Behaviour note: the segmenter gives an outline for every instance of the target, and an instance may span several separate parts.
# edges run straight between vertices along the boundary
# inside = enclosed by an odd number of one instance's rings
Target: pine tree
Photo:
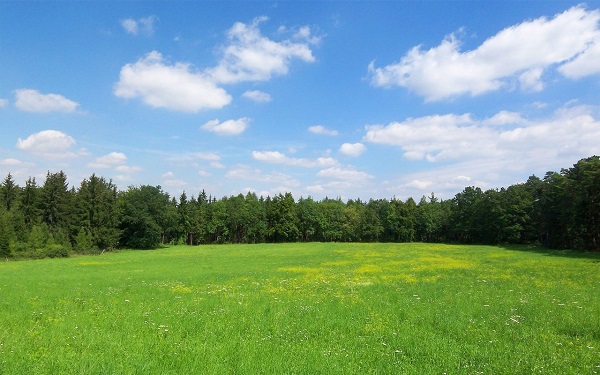
[[[10,245],[11,231],[10,223],[8,219],[8,213],[3,211],[5,210],[0,210],[0,259],[4,259],[10,257],[11,255]]]

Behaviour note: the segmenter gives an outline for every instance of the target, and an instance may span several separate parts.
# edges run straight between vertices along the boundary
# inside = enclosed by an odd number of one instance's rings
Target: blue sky
[[[93,173],[113,180],[121,189],[140,184],[159,185],[172,195],[197,195],[201,190],[218,197],[253,191],[262,196],[291,191],[295,197],[388,198],[419,198],[432,192],[447,200],[468,186],[498,188],[524,181],[533,173],[541,177],[548,171],[568,167],[582,158],[600,153],[600,2],[540,1],[303,1],[93,2],[56,2],[0,1],[0,176],[10,173],[21,186],[31,175],[41,184],[47,172],[65,171],[74,187]]]

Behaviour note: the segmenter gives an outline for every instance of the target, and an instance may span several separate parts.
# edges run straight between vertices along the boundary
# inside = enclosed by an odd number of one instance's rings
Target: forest
[[[534,244],[556,249],[600,251],[600,157],[593,156],[579,161],[570,168],[555,172],[547,172],[543,178],[532,176],[525,182],[498,189],[483,190],[477,187],[467,187],[451,199],[439,200],[434,193],[419,199],[352,199],[345,201],[328,198],[317,201],[309,197],[294,198],[290,192],[264,197],[250,192],[218,199],[202,191],[198,196],[187,196],[185,192],[178,197],[172,197],[159,186],[141,185],[121,190],[111,181],[93,174],[76,186],[69,187],[65,172],[48,173],[41,186],[31,177],[20,187],[9,172],[0,186],[0,259],[63,257],[72,254],[90,254],[122,248],[137,249],[151,249],[167,244],[261,243],[268,242],[432,242],[478,244]]]

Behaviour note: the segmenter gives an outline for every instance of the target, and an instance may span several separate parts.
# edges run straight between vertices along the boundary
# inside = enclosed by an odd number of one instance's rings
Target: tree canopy
[[[600,251],[600,157],[594,156],[580,160],[570,168],[548,173],[542,178],[532,176],[525,182],[497,189],[484,190],[470,185],[449,200],[439,200],[434,193],[416,202],[412,197],[405,200],[393,199],[347,200],[325,198],[317,202],[311,197],[301,197],[297,200],[288,192],[265,197],[250,193],[216,199],[202,191],[196,198],[183,193],[177,199],[164,192],[160,186],[131,186],[120,192],[114,183],[94,174],[82,181],[78,188],[69,188],[65,172],[48,173],[42,186],[38,186],[34,178],[29,178],[23,187],[18,186],[10,172],[0,186],[0,257],[30,257],[63,256],[71,252],[90,253],[118,248],[148,249],[171,243],[194,245],[213,243],[245,243],[310,241],[371,242],[450,242],[492,244],[540,244],[551,248]]]

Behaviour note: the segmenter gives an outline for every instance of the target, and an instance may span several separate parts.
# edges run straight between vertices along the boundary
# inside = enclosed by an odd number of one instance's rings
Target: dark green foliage
[[[337,242],[342,240],[343,236],[344,203],[340,200],[325,199],[318,205],[320,210],[319,219],[320,233],[324,242]]]
[[[89,179],[83,180],[77,193],[76,200],[77,214],[78,218],[77,223],[80,227],[76,230],[78,234],[83,233],[90,238],[89,249],[81,249],[87,251],[91,251],[95,249],[99,249],[103,250],[113,248],[117,246],[121,233],[118,227],[119,221],[117,194],[117,188],[113,183],[93,174]]]
[[[50,233],[48,227],[45,223],[41,223],[41,224],[33,226],[29,234],[28,240],[27,242],[30,248],[37,249],[44,248],[48,243],[50,239]]]
[[[245,207],[245,217],[244,221],[247,225],[246,236],[241,242],[254,243],[259,243],[264,242],[267,235],[267,228],[266,213],[262,198],[259,199],[255,193],[246,193],[244,205]]]
[[[13,178],[11,174],[9,173],[3,182],[0,191],[0,196],[1,202],[6,211],[10,211],[16,202],[18,195],[20,189],[15,183]]]
[[[385,227],[383,226],[382,222],[387,216],[389,212],[389,202],[386,200],[372,200],[372,198],[364,208],[363,214],[361,220],[361,241],[370,242],[380,241],[380,235],[385,232]]]
[[[545,226],[545,242],[552,247],[596,250],[600,250],[600,160],[598,156],[582,159],[570,169],[564,169],[559,173],[548,173],[544,179],[544,183],[541,190],[540,198],[542,202],[542,214]]]
[[[0,210],[0,260],[11,256],[10,242],[11,234],[10,222],[9,222],[7,213]]]
[[[52,173],[48,172],[46,178],[44,185],[41,192],[41,198],[42,220],[52,229],[67,226],[67,221],[71,212],[71,203],[68,189],[67,176],[63,171],[56,173]]]
[[[155,187],[147,185],[137,187],[131,187],[125,192],[121,194],[120,198],[122,214],[120,228],[122,231],[121,242],[122,246],[137,249],[150,249],[158,247],[162,242],[164,235],[168,229],[166,225],[170,223],[165,213],[169,203],[169,196],[161,190],[160,186]]]
[[[94,244],[93,237],[92,235],[86,228],[82,227],[78,232],[75,238],[74,250],[78,253],[83,254],[91,254],[97,252],[97,248]]]
[[[228,212],[227,212],[225,200],[219,200],[208,205],[207,227],[206,225],[209,242],[216,243],[226,243],[229,237]]]
[[[25,187],[23,189],[19,206],[19,210],[22,216],[24,225],[29,229],[40,221],[41,217],[40,202],[39,196],[40,190],[37,186],[35,178],[29,178],[26,183]]]
[[[285,195],[280,193],[273,198],[267,209],[268,231],[269,239],[273,242],[292,242],[297,241],[300,236],[300,232],[298,228],[298,218],[296,212],[296,206],[295,201],[291,193],[285,193]]]
[[[540,244],[554,248],[600,251],[600,157],[594,156],[580,161],[571,168],[548,173],[541,179],[532,175],[526,182],[499,189],[482,190],[477,187],[467,187],[452,199],[441,201],[433,193],[428,197],[422,197],[418,204],[412,199],[372,199],[366,202],[359,199],[343,202],[340,198],[315,201],[311,197],[295,200],[291,193],[262,197],[249,193],[217,199],[203,191],[196,197],[182,193],[178,199],[172,198],[158,186],[131,187],[119,193],[113,183],[95,175],[82,181],[79,189],[69,190],[64,172],[48,173],[43,186],[39,187],[31,177],[21,189],[9,174],[0,186],[0,257],[33,257],[66,256],[72,249],[78,253],[92,253],[118,247],[147,249],[170,243],[193,245],[215,243],[245,243],[311,241],[370,242],[449,242],[499,244]]]

